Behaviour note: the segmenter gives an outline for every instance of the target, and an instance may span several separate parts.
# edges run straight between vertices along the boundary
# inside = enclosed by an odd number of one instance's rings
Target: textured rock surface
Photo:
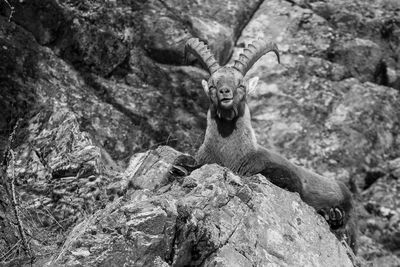
[[[47,266],[58,264],[64,266],[98,266],[121,266],[125,264],[132,266],[160,266],[164,264],[175,266],[265,266],[269,264],[282,266],[286,265],[309,266],[352,266],[345,249],[329,230],[323,219],[311,208],[303,203],[297,194],[287,192],[273,185],[262,176],[258,176],[242,179],[225,169],[215,165],[205,166],[181,180],[170,180],[165,184],[163,177],[168,181],[168,169],[170,161],[179,154],[166,146],[146,153],[148,155],[138,155],[132,160],[127,172],[127,176],[131,183],[123,197],[118,198],[104,209],[89,217],[73,229],[57,258],[52,262],[48,262]],[[156,181],[153,186],[141,183],[141,181]]]
[[[92,260],[97,252],[71,243],[74,235],[65,236],[71,228],[83,238],[90,236],[83,229],[74,227],[85,218],[103,218],[109,212],[122,213],[119,209],[136,197],[144,196],[156,200],[156,193],[169,194],[161,189],[190,191],[191,181],[173,181],[162,175],[178,152],[173,152],[169,157],[150,149],[166,144],[186,153],[193,154],[202,141],[207,105],[200,82],[208,73],[196,67],[181,66],[183,39],[193,35],[206,39],[220,62],[232,61],[231,54],[237,55],[245,43],[257,37],[275,41],[281,50],[282,64],[278,65],[273,54],[262,57],[248,75],[261,77],[258,89],[250,100],[253,122],[260,143],[286,156],[294,162],[323,174],[349,183],[355,193],[360,221],[360,239],[359,254],[374,266],[400,266],[399,253],[398,179],[399,175],[400,120],[399,97],[400,80],[399,49],[400,45],[399,2],[395,0],[269,1],[177,1],[173,0],[119,1],[66,1],[44,0],[21,1],[11,0],[16,12],[8,23],[9,7],[0,0],[0,153],[4,148],[15,121],[22,119],[13,148],[16,152],[17,189],[27,234],[38,257],[38,266],[58,257],[60,251],[69,251],[58,258],[70,263],[88,255]],[[201,238],[202,231],[192,235],[200,248],[217,249],[213,256],[197,255],[206,263],[225,262],[229,255],[243,266],[265,253],[253,243],[232,235],[227,244],[218,249],[225,235],[215,238],[223,229],[213,229],[205,244]],[[14,259],[14,265],[21,265],[25,257],[9,202],[2,182],[0,188],[0,262]],[[175,254],[173,247],[160,247],[164,233],[156,232],[133,240],[151,244],[170,257],[153,256],[154,265],[165,266],[180,254],[180,261],[185,261],[185,250]],[[154,218],[171,218],[186,213],[176,208],[176,212],[153,203],[143,205],[140,212],[155,208]],[[193,229],[208,229],[217,223],[198,219]],[[229,205],[237,204],[233,218],[245,210],[235,194]],[[266,251],[275,255],[273,260],[290,262],[290,256],[280,259],[279,247]],[[253,190],[264,183],[240,181]],[[215,176],[211,182],[224,187],[230,185]],[[202,174],[197,172],[192,189],[205,184],[198,181]],[[136,260],[131,247],[125,247],[131,260]],[[192,233],[189,224],[182,223],[184,233]],[[120,260],[117,244],[110,253]],[[284,243],[297,245],[303,237],[299,233],[294,242]],[[125,168],[134,152],[142,152],[132,158],[129,168]],[[217,218],[222,210],[209,209]],[[104,240],[122,242],[107,235]],[[316,218],[311,211],[306,220]],[[258,221],[249,221],[258,229]],[[213,167],[216,174],[223,172]]]
[[[361,194],[366,203],[364,206],[368,213],[374,215],[370,217],[363,215],[366,220],[362,220],[360,225],[368,234],[370,236],[374,237],[387,247],[388,247],[394,250],[398,250],[400,243],[400,197],[397,192],[400,190],[400,186],[397,180],[392,179],[388,177],[381,178]]]
[[[143,17],[144,32],[143,36],[146,47],[151,53],[151,57],[162,63],[174,63],[181,64],[183,57],[182,51],[186,40],[192,36],[198,37],[207,41],[214,52],[218,60],[223,64],[227,62],[232,52],[235,43],[242,29],[262,1],[258,0],[244,1],[246,0],[233,1],[225,0],[216,2],[207,0],[191,1],[169,0],[165,1],[154,0],[146,2]],[[158,19],[154,20],[155,15]]]
[[[102,202],[101,196],[107,175],[104,171],[104,165],[101,158],[101,150],[93,144],[88,134],[80,131],[77,119],[70,111],[59,109],[61,110],[43,110],[31,119],[29,123],[29,130],[26,134],[24,143],[15,150],[15,163],[12,170],[8,169],[9,177],[12,171],[17,178],[21,198],[24,202],[26,211],[35,215],[43,226],[67,227],[78,220],[84,214],[93,212]]]
[[[34,111],[40,109],[42,105],[60,107],[66,106],[76,114],[81,127],[93,136],[96,143],[103,148],[116,160],[127,160],[133,151],[137,151],[152,147],[157,144],[176,142],[175,131],[179,131],[181,127],[175,124],[175,120],[171,103],[175,91],[168,86],[161,90],[147,84],[137,78],[135,87],[102,78],[94,74],[87,73],[81,74],[68,64],[56,56],[50,49],[39,46],[28,32],[13,23],[7,23],[5,18],[1,17],[2,22],[0,26],[2,41],[0,48],[3,52],[1,71],[2,83],[5,89],[0,100],[3,104],[5,116],[0,119],[4,129],[9,130],[18,117],[26,116],[26,111]],[[164,72],[153,64],[153,76],[162,76]],[[158,116],[165,118],[155,120],[150,118]],[[188,143],[182,143],[182,147],[189,147]],[[160,77],[160,83],[166,80],[168,76],[164,80]],[[147,71],[142,66],[142,71]]]
[[[392,204],[399,194],[398,181],[390,177],[396,177],[396,160],[399,156],[399,95],[394,84],[384,83],[385,77],[381,71],[383,61],[389,67],[386,74],[390,73],[390,68],[398,69],[398,63],[399,26],[394,17],[398,16],[399,6],[391,1],[356,1],[356,4],[343,1],[315,1],[309,4],[305,1],[295,1],[295,6],[286,1],[265,1],[244,30],[239,42],[246,43],[259,36],[276,42],[283,53],[281,65],[277,65],[273,54],[263,57],[249,74],[262,77],[258,90],[250,101],[253,117],[253,122],[260,141],[266,146],[273,148],[299,164],[315,169],[319,173],[348,182],[355,189],[361,192],[363,204],[359,204],[358,210],[360,218],[360,254],[374,265],[397,266],[400,262],[398,257],[392,256],[386,249],[393,251],[398,255],[398,247],[395,240],[400,230],[398,226],[397,209],[382,199],[383,195]],[[390,23],[389,37],[381,33]],[[395,89],[374,84],[394,85]],[[376,240],[385,246],[376,245]],[[241,49],[236,49],[235,54],[239,53]],[[381,209],[386,211],[384,216]]]

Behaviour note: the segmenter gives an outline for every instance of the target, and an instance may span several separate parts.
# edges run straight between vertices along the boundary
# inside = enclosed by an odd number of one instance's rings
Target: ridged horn
[[[254,64],[258,59],[267,53],[272,51],[276,54],[279,64],[280,62],[280,58],[279,51],[276,44],[271,42],[267,43],[261,40],[255,40],[246,47],[243,52],[239,56],[238,60],[235,61],[233,68],[234,68],[241,72],[244,77],[248,71]]]
[[[200,60],[201,64],[202,64],[206,67],[210,74],[212,74],[222,67],[220,67],[220,66],[210,51],[206,44],[205,44],[197,38],[191,38],[186,42],[185,49],[185,58],[187,58],[187,53],[189,52],[193,54],[196,58]]]

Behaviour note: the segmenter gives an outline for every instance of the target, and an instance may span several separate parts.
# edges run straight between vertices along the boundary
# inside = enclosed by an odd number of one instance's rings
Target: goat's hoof
[[[170,174],[176,176],[187,176],[189,174],[187,170],[183,167],[178,165],[173,165],[169,171]]]
[[[337,207],[333,207],[328,210],[325,209],[321,209],[321,210],[317,212],[324,217],[332,229],[337,229],[343,226],[344,224],[344,218],[345,213],[341,208]]]
[[[178,176],[186,176],[190,174],[192,170],[193,170],[197,168],[196,161],[192,156],[188,155],[182,154],[175,159],[171,168],[169,172],[171,175]]]

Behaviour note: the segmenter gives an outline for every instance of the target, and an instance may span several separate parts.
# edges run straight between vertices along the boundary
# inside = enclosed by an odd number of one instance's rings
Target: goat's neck
[[[207,116],[207,127],[204,142],[199,151],[198,155],[203,163],[217,163],[222,165],[231,169],[235,169],[235,166],[239,166],[238,162],[247,154],[255,151],[257,147],[257,143],[254,131],[251,125],[251,120],[249,108],[245,105],[243,114],[233,121],[222,121],[213,117],[211,110],[208,111]],[[211,158],[202,158],[203,153],[208,156],[209,154]],[[225,128],[231,128],[228,132],[229,134],[226,133],[226,129],[222,129]]]

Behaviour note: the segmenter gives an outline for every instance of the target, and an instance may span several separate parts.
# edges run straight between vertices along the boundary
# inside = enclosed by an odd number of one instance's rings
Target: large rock
[[[400,77],[396,73],[396,78],[392,81],[385,76],[391,74],[380,71],[379,56],[389,70],[398,70],[400,67],[398,59],[400,39],[400,24],[398,23],[399,9],[400,7],[398,1],[353,1],[335,0],[330,2],[320,1],[316,1],[307,5],[304,1],[296,1],[300,5],[310,9],[314,12],[327,20],[344,39],[334,43],[328,57],[336,62],[345,60],[343,53],[347,53],[349,66],[355,76],[399,89],[399,83],[394,81]],[[357,54],[359,53],[364,54],[365,58]]]
[[[58,2],[54,0],[32,1],[21,1],[12,0],[8,1],[13,8],[15,8],[10,21],[16,22],[21,26],[29,31],[35,38],[39,44],[44,45],[50,44],[56,41],[59,37],[60,32],[63,31],[63,27],[67,18]],[[0,14],[5,17],[9,18],[11,10],[5,2],[0,4]]]
[[[142,151],[157,144],[168,144],[183,148],[191,148],[191,152],[195,152],[190,140],[178,143],[177,140],[184,140],[188,135],[184,130],[196,125],[183,126],[177,124],[174,115],[174,96],[182,93],[186,94],[185,90],[180,93],[172,86],[167,85],[173,83],[163,69],[156,66],[147,57],[147,64],[141,51],[134,50],[142,65],[136,67],[141,69],[136,72],[137,77],[127,78],[122,82],[106,79],[91,73],[80,74],[70,65],[58,57],[49,49],[38,45],[32,35],[12,22],[8,23],[4,17],[0,17],[1,53],[0,73],[3,89],[0,95],[0,99],[5,115],[0,118],[0,125],[5,129],[11,129],[18,118],[24,118],[34,115],[44,106],[66,107],[75,113],[81,128],[91,134],[95,143],[105,149],[114,159],[123,161],[128,159],[133,152]],[[143,79],[153,80],[150,84],[143,82]],[[9,131],[2,133],[5,141]],[[131,59],[131,64],[135,66],[135,60]],[[163,84],[160,89],[153,86]],[[132,84],[127,86],[126,79]],[[199,134],[195,132],[192,139]]]
[[[135,10],[128,6],[123,5],[119,6],[112,2],[104,3],[96,3],[89,1],[56,1],[52,0],[40,1],[9,1],[15,7],[15,14],[11,20],[31,32],[39,43],[51,47],[59,55],[66,60],[73,64],[76,68],[88,70],[100,75],[108,75],[127,58],[131,46],[139,40],[139,23],[134,22],[140,21],[140,17]],[[6,9],[2,9],[2,14],[7,15]]]
[[[377,72],[377,68],[382,60],[383,58],[383,49],[379,47],[379,45],[369,40],[357,38],[353,39],[355,37],[349,37],[348,36],[349,40],[344,39],[334,43],[330,48],[329,52],[329,60],[333,61],[342,65],[345,66],[353,77],[357,77],[361,82],[370,81],[375,81],[376,75],[380,75]]]
[[[393,81],[389,82],[387,77],[382,80],[382,75],[387,75],[387,68],[394,70],[399,69],[397,57],[398,53],[397,48],[400,41],[398,26],[395,19],[398,14],[396,7],[385,6],[383,2],[377,3],[369,1],[366,5],[365,1],[355,1],[356,3],[339,0],[327,2],[323,1],[314,1],[310,4],[305,1],[292,1],[299,2],[295,6],[284,0],[275,0],[273,1],[265,1],[260,7],[249,24],[244,30],[239,42],[247,42],[249,38],[259,37],[273,40],[278,43],[279,48],[285,53],[298,54],[316,56],[341,64],[355,77],[363,81],[379,82],[384,85],[395,84],[396,77]],[[385,62],[385,71],[380,70],[381,62]],[[390,31],[386,36],[382,31]],[[360,6],[364,8],[355,8]]]
[[[182,64],[184,47],[186,40],[193,36],[206,40],[214,53],[221,64],[225,64],[228,60],[233,50],[233,47],[243,28],[247,23],[259,5],[262,1],[257,0],[247,1],[242,0],[233,2],[228,0],[215,2],[206,0],[196,1],[186,1],[172,0],[162,1],[153,0],[147,1],[143,10],[144,42],[147,50],[151,52],[151,57],[162,63],[177,64]],[[157,17],[156,21],[153,17]]]
[[[271,184],[266,178],[259,175],[248,178],[240,178],[229,171],[216,165],[205,166],[183,179],[176,180],[169,175],[170,162],[179,153],[167,147],[162,147],[139,156],[142,160],[133,159],[126,173],[132,181],[125,194],[75,227],[67,238],[62,250],[44,266],[52,266],[56,264],[63,266],[120,266],[124,265],[137,266],[245,266],[257,265],[264,266],[270,264],[276,265],[319,266],[352,266],[352,262],[347,253],[351,253],[334,237],[324,219],[311,208],[302,202],[297,194],[290,193]],[[144,184],[138,180],[157,181],[152,185]]]

